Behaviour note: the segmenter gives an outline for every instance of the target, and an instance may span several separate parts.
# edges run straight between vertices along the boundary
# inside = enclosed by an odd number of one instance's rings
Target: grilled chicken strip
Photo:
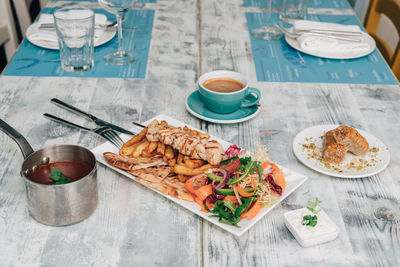
[[[128,171],[133,171],[137,170],[151,167],[159,165],[163,163],[161,158],[132,158],[126,157],[110,152],[106,152],[102,154],[104,158],[107,163],[115,167]]]
[[[146,137],[148,141],[158,141],[171,146],[182,154],[188,156],[193,159],[201,159],[206,161],[213,165],[219,165],[222,160],[223,155],[224,151],[222,147],[217,141],[213,140],[209,140],[209,137],[203,137],[196,135],[192,134],[192,130],[183,130],[182,128],[169,126],[156,123],[153,123],[148,126]]]

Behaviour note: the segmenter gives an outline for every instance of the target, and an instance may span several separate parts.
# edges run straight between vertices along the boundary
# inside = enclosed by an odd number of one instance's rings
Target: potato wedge
[[[170,159],[169,158],[167,162],[169,166],[175,166],[176,164],[176,159],[174,158]]]
[[[136,147],[132,145],[133,146],[129,146],[125,147],[123,146],[119,151],[119,155],[123,156],[128,157],[132,155]]]
[[[174,172],[178,174],[188,175],[191,176],[203,173],[204,172],[213,167],[211,164],[207,164],[195,169],[192,169],[185,166],[179,165],[178,164],[174,166]]]
[[[165,151],[165,155],[167,159],[172,159],[176,156],[175,155],[174,151],[172,147],[168,145],[167,147],[166,145]]]
[[[184,162],[185,166],[189,168],[194,169],[198,168],[206,164],[206,162],[202,160],[198,159],[194,159],[187,158]]]
[[[141,142],[134,144],[130,146],[124,146],[119,150],[119,154],[122,156],[128,157],[132,157],[133,154],[137,147],[140,143]]]
[[[123,146],[124,147],[129,147],[133,145],[134,144],[138,143],[144,139],[146,135],[147,131],[147,128],[144,128],[143,130],[126,142]]]
[[[158,143],[159,142],[150,142],[150,143],[147,150],[148,153],[152,153],[157,149]]]
[[[141,156],[146,158],[150,158],[154,156],[155,156],[156,153],[150,153],[149,154],[148,149],[144,149],[141,154]]]
[[[132,157],[136,158],[140,156],[142,154],[143,150],[147,149],[147,148],[149,145],[149,141],[145,140],[143,141],[139,144],[134,152],[133,151]]]
[[[163,156],[164,156],[165,152],[165,148],[166,148],[164,144],[160,142],[159,141],[157,148],[157,153],[158,153]]]
[[[184,162],[184,155],[180,153],[179,153],[177,157],[177,164],[185,166],[183,165],[185,165]]]

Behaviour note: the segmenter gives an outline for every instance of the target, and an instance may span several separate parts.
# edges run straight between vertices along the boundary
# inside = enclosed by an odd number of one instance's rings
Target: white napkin
[[[315,36],[308,33],[304,33],[297,37],[297,41],[302,49],[305,51],[309,51],[322,53],[326,53],[330,54],[335,53],[345,54],[350,53],[359,53],[367,51],[370,49],[370,44],[363,42],[355,42],[339,40],[328,37]],[[345,25],[330,23],[319,22],[304,20],[299,20],[294,23],[294,30],[330,30],[352,32],[362,32],[359,26],[355,25]]]
[[[56,33],[55,29],[41,29],[39,28],[41,24],[54,23],[54,18],[52,14],[42,14],[39,19],[32,31],[30,33],[28,37],[29,40],[39,42],[43,42],[48,43],[52,45],[58,45],[57,33]],[[96,13],[95,16],[95,25],[103,25],[107,23],[107,18],[104,14],[100,14]],[[94,35],[94,43],[96,43],[104,33],[105,29],[95,28]]]

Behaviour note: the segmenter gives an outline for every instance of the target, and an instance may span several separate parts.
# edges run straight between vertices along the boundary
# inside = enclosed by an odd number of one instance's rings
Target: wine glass
[[[136,0],[98,0],[99,4],[106,10],[111,13],[115,14],[117,19],[118,41],[118,49],[116,52],[112,52],[106,55],[104,58],[107,63],[115,65],[125,65],[130,64],[138,60],[138,55],[133,52],[125,51],[123,47],[122,24],[122,17],[124,16],[125,12],[129,10],[134,4]]]
[[[268,40],[278,39],[282,37],[283,35],[282,31],[280,31],[277,27],[273,26],[273,22],[271,18],[272,0],[267,0],[266,20],[266,24],[256,29],[255,29],[251,32],[254,37],[259,39]]]

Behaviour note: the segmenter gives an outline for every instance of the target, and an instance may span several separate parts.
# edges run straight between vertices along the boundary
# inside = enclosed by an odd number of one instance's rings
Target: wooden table
[[[146,79],[117,79],[0,77],[0,117],[11,124],[27,137],[34,148],[55,144],[70,143],[92,148],[105,141],[91,134],[71,129],[46,120],[41,116],[45,111],[88,126],[85,121],[50,104],[50,98],[57,97],[128,129],[131,121],[144,121],[158,114],[166,114],[250,150],[255,148],[257,142],[268,145],[272,160],[309,177],[305,184],[241,237],[236,237],[205,221],[161,196],[101,165],[98,170],[99,188],[99,204],[94,214],[81,223],[65,227],[50,227],[39,224],[28,215],[24,187],[18,172],[23,159],[16,144],[4,134],[0,134],[0,265],[9,266],[200,266],[369,266],[400,266],[400,140],[399,118],[400,86],[353,85],[349,84],[309,84],[257,82],[244,15],[245,10],[258,10],[243,7],[241,0],[187,0],[158,0],[158,4],[148,4],[145,8],[156,9],[156,14]],[[390,149],[392,159],[387,169],[377,175],[361,179],[339,179],[320,174],[302,165],[294,156],[291,146],[294,135],[311,125],[341,123],[364,129],[381,139]],[[262,93],[262,110],[258,116],[247,122],[230,125],[213,124],[198,120],[187,113],[184,106],[185,96],[194,91],[199,74],[215,69],[232,69],[245,74]],[[301,248],[283,223],[283,213],[302,206],[316,196],[323,200],[322,206],[340,229],[340,236],[332,242],[309,248]]]

